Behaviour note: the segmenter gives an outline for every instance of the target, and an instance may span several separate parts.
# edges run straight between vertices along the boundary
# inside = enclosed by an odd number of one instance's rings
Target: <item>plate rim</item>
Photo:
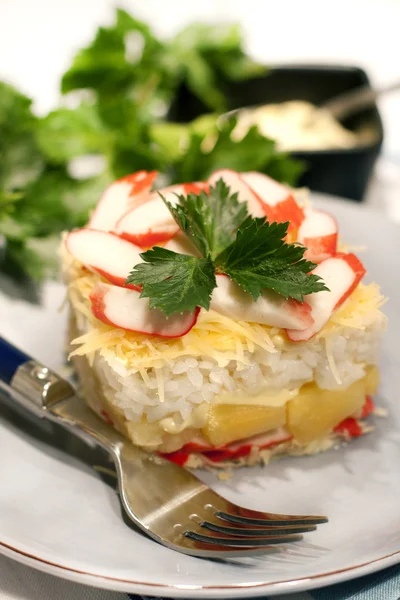
[[[152,583],[144,581],[136,581],[78,569],[51,561],[26,551],[19,547],[15,547],[0,539],[0,554],[39,571],[73,582],[112,591],[141,594],[148,596],[152,594],[158,597],[163,596],[167,598],[236,598],[265,596],[265,594],[281,595],[290,592],[300,592],[324,587],[373,573],[396,564],[400,563],[400,547],[393,552],[381,556],[368,561],[334,570],[294,579],[284,579],[270,582],[258,581],[228,585],[212,585]],[[318,204],[325,201],[340,205],[350,211],[368,213],[377,217],[400,229],[399,224],[382,211],[370,206],[351,202],[345,198],[328,194],[310,191],[310,198]]]
[[[8,557],[42,572],[74,582],[112,591],[141,594],[145,595],[154,594],[158,597],[175,598],[248,598],[250,593],[252,597],[264,596],[272,593],[276,595],[285,594],[289,592],[300,592],[332,585],[374,573],[383,569],[400,563],[400,548],[394,552],[366,562],[336,570],[294,579],[287,579],[269,582],[258,582],[242,584],[201,586],[186,584],[163,584],[129,580],[80,570],[46,560],[5,543],[0,540],[0,554]]]

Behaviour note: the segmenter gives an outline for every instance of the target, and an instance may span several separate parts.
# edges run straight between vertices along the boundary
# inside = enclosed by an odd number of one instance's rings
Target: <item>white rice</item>
[[[384,317],[377,311],[376,319],[363,330],[340,326],[327,338],[315,338],[306,343],[285,342],[282,348],[272,353],[258,348],[252,353],[246,352],[247,366],[232,360],[224,367],[219,366],[215,360],[208,358],[201,359],[190,356],[166,363],[163,367],[147,369],[146,382],[139,372],[129,372],[111,352],[96,353],[92,367],[101,383],[108,401],[122,411],[129,422],[139,422],[144,415],[149,423],[174,415],[186,421],[197,406],[214,402],[216,396],[230,392],[241,393],[246,397],[270,390],[296,390],[306,383],[315,382],[320,388],[329,390],[345,388],[364,376],[366,366],[376,364],[379,352],[381,334],[385,323]]]

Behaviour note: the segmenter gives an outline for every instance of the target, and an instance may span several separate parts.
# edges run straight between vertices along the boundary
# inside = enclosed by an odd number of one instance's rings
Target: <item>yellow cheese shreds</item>
[[[264,326],[242,322],[237,322],[214,311],[201,311],[197,323],[188,334],[181,338],[167,340],[155,337],[150,339],[144,335],[119,329],[100,322],[91,314],[89,295],[94,286],[101,279],[98,275],[82,270],[78,272],[75,268],[68,289],[69,299],[74,310],[85,317],[88,332],[73,340],[72,345],[76,347],[70,355],[88,355],[98,351],[101,356],[116,357],[121,360],[127,369],[141,372],[143,377],[146,368],[159,367],[182,356],[207,356],[216,360],[222,367],[232,360],[244,365],[249,362],[244,352],[253,351],[256,346],[270,352],[276,351],[269,333],[271,328]]]
[[[355,245],[343,242],[344,241],[339,241],[338,243],[337,252],[350,253],[350,252],[355,253],[361,253],[366,251],[367,247],[368,246],[362,245]]]
[[[161,369],[157,368],[156,367],[155,371],[157,383],[158,394],[160,402],[162,403],[165,401],[164,384],[164,380]]]
[[[333,375],[336,382],[340,385],[341,385],[342,381],[335,363],[333,353],[331,347],[331,343],[332,337],[328,335],[325,339],[326,351],[328,363]]]
[[[213,358],[220,366],[226,366],[230,360],[237,361],[239,367],[248,363],[247,352],[254,352],[257,347],[269,352],[276,352],[280,340],[283,336],[281,330],[255,323],[241,322],[235,321],[212,310],[208,311],[201,310],[196,324],[184,337],[169,340],[140,334],[116,328],[105,324],[96,319],[91,312],[89,296],[95,284],[101,280],[100,276],[82,269],[76,269],[76,264],[69,277],[68,293],[70,302],[75,312],[83,316],[87,331],[72,342],[75,348],[71,355],[87,355],[92,359],[96,351],[106,359],[118,358],[130,372],[140,372],[146,381],[146,368],[159,368],[180,357],[188,356]],[[365,286],[360,284],[347,301],[331,318],[329,322],[318,335],[323,336],[342,326],[364,329],[376,317],[376,313],[384,301],[376,284]]]
[[[347,327],[363,330],[371,324],[376,319],[377,313],[380,313],[380,309],[387,300],[381,293],[379,287],[375,282],[367,285],[360,283],[348,299],[331,317],[329,321],[321,330],[317,335],[321,337],[332,333],[338,326]]]

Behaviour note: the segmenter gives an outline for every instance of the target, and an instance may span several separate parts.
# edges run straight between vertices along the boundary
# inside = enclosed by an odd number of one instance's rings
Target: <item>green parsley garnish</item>
[[[203,256],[210,256],[213,261],[235,238],[235,234],[238,228],[248,215],[247,210],[247,204],[238,202],[238,193],[230,194],[230,189],[221,178],[214,187],[210,187],[209,193],[202,191],[199,195],[189,194],[186,198],[180,194],[179,198],[180,204],[174,207],[160,195],[170,211],[176,222],[182,230],[193,242]]]
[[[126,283],[140,282],[143,287],[141,297],[150,298],[149,308],[160,308],[167,316],[187,310],[192,311],[198,306],[202,306],[208,310],[212,291],[216,287],[215,268],[210,257],[202,258],[176,253],[167,249],[159,247],[155,247],[140,255],[145,262],[137,265],[127,279]]]
[[[254,218],[248,217],[239,227],[234,241],[216,258],[215,263],[218,270],[226,274],[237,283],[256,300],[261,294],[263,289],[270,289],[287,298],[294,298],[302,303],[304,295],[328,289],[323,284],[320,277],[309,273],[315,268],[315,264],[302,258],[306,247],[296,244],[289,244],[284,242],[289,223],[270,223],[261,218]]]
[[[179,226],[201,253],[201,257],[179,254],[157,246],[141,254],[144,262],[135,266],[125,282],[143,286],[141,296],[150,299],[150,308],[159,308],[167,315],[194,309],[199,306],[209,309],[211,294],[216,285],[215,273],[224,273],[237,283],[256,300],[264,290],[271,290],[287,298],[292,298],[302,302],[305,295],[328,289],[318,275],[309,274],[317,265],[303,258],[306,247],[296,244],[289,244],[284,241],[287,233],[289,223],[270,223],[261,218],[253,218],[247,215],[247,204],[238,202],[237,194],[231,194],[228,186],[220,179],[208,193],[203,191],[198,195],[191,193],[187,197],[179,196],[179,202],[175,207],[163,198],[164,202]]]

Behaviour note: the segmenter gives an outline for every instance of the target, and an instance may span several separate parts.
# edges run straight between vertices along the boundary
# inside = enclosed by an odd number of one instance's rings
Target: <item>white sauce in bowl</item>
[[[250,109],[243,109],[238,112],[238,122],[232,134],[233,139],[241,140],[251,126],[257,125],[262,135],[275,140],[279,151],[323,150],[351,148],[361,144],[372,143],[375,137],[373,131],[366,131],[358,133],[348,130],[344,127],[326,111],[304,101],[290,101],[282,103],[266,105]]]

